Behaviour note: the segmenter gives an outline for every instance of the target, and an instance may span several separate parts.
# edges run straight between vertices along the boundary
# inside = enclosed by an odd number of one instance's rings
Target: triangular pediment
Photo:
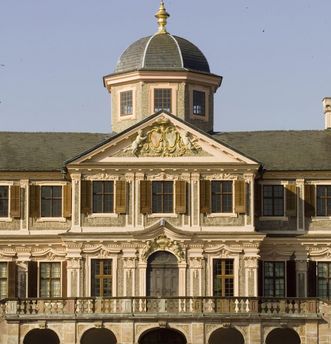
[[[129,164],[133,163],[166,162],[214,163],[235,164],[258,164],[257,162],[226,145],[216,140],[209,135],[195,128],[172,115],[164,112],[152,116],[128,129],[86,152],[68,162],[69,164],[80,165],[88,164],[99,165],[114,163],[118,163]]]

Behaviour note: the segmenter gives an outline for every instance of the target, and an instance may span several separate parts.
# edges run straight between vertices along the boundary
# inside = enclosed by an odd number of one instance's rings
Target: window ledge
[[[91,213],[93,214],[89,214],[87,218],[118,218],[119,214],[115,213]]]
[[[211,214],[207,214],[207,218],[224,217],[230,217],[237,218],[238,216],[238,214],[236,213],[209,213]]]
[[[263,221],[288,221],[288,217],[286,216],[262,216],[258,218],[260,219],[258,220]]]
[[[153,214],[148,214],[147,217],[150,218],[174,218],[179,217],[177,216],[181,214],[173,213],[151,213]]]
[[[11,217],[0,217],[0,222],[12,222],[13,220],[13,218]]]
[[[63,217],[41,217],[37,219],[36,222],[66,222],[67,219]]]
[[[313,222],[318,221],[329,221],[331,220],[331,216],[314,216],[316,217],[312,217],[311,219]]]

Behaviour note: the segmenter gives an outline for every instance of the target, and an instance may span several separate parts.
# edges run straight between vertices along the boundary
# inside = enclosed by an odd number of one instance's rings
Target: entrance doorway
[[[141,336],[138,343],[141,344],[186,344],[187,342],[185,336],[181,333],[177,331],[170,329],[154,329],[150,331],[149,331]]]
[[[160,251],[153,254],[148,258],[147,267],[147,288],[146,295],[154,297],[174,297],[178,296],[178,291],[179,277],[177,259],[174,255],[168,252],[164,251]]]

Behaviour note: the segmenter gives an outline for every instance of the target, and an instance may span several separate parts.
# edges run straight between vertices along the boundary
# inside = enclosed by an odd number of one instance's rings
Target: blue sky
[[[331,0],[167,0],[166,7],[171,16],[168,22],[168,32],[188,39],[200,47],[208,59],[212,72],[224,76],[223,85],[215,95],[215,130],[224,131],[303,129],[324,129],[321,99],[331,95],[331,61],[330,26]],[[2,0],[0,14],[0,131],[67,131],[110,132],[110,98],[102,82],[102,76],[112,72],[120,55],[127,46],[138,38],[152,34],[157,30],[154,15],[159,6],[159,0]]]

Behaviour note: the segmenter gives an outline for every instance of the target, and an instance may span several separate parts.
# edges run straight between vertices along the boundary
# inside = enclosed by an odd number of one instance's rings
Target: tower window
[[[133,113],[133,92],[131,91],[120,92],[120,115],[123,116],[132,115]]]
[[[205,92],[194,90],[193,93],[193,114],[199,116],[205,116]]]
[[[163,110],[170,112],[171,112],[171,94],[172,90],[167,88],[168,89],[162,89],[156,88],[158,89],[154,89],[154,112],[157,112]]]

